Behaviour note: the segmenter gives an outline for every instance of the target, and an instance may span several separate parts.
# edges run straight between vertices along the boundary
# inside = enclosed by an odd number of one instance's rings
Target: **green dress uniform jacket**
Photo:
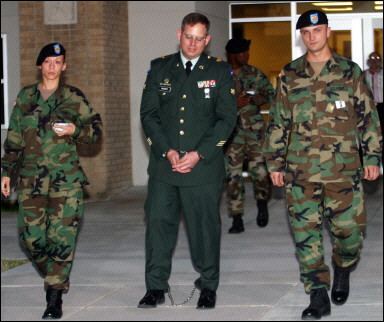
[[[233,78],[230,65],[220,60],[203,53],[188,78],[180,57],[180,52],[168,56],[159,58],[151,62],[151,68],[148,73],[142,96],[141,111],[141,120],[144,131],[151,149],[148,173],[150,177],[163,182],[178,186],[192,186],[223,181],[225,177],[223,146],[234,128],[236,121],[236,102]],[[165,153],[171,149],[187,152],[196,151],[203,156],[191,172],[184,174],[173,172],[169,161],[165,157]]]
[[[15,168],[20,167],[20,178],[18,184],[18,190],[28,191],[32,194],[48,194],[49,187],[57,191],[61,189],[73,189],[89,183],[79,163],[79,159],[76,149],[76,143],[94,143],[101,135],[102,123],[99,115],[92,109],[83,93],[78,89],[62,83],[52,95],[44,102],[37,83],[23,88],[19,93],[11,117],[7,137],[4,144],[5,153],[1,163],[3,170],[3,176],[10,177]],[[56,122],[75,123],[76,129],[72,136],[57,136],[51,125]]]
[[[277,94],[270,111],[269,123],[263,148],[269,172],[286,172],[285,180],[304,180],[312,182],[340,182],[360,179],[362,170],[359,156],[357,138],[362,146],[364,166],[380,166],[380,162],[382,138],[377,110],[373,103],[372,95],[366,83],[363,73],[357,64],[333,52],[320,74],[316,76],[305,55],[285,66],[282,71],[277,88]]]

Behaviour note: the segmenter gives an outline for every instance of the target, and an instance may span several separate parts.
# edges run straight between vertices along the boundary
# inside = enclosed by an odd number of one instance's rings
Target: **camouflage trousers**
[[[18,221],[19,238],[42,275],[45,277],[45,288],[51,286],[56,289],[67,291],[69,287],[69,277],[72,265],[77,234],[80,220],[83,214],[83,192],[82,188],[75,188],[71,190],[62,190],[57,192],[50,188],[49,195],[33,195],[24,191],[20,191],[18,197],[19,204]]]
[[[330,271],[324,260],[323,233],[323,218],[328,220],[332,236],[332,259],[335,265],[343,268],[352,266],[359,260],[366,226],[366,216],[362,183],[358,181],[326,183],[317,183],[302,181],[287,182],[286,190],[289,219],[292,230],[300,266],[300,276],[307,292],[324,287],[330,288]]]
[[[265,159],[262,152],[262,147],[264,139],[265,127],[265,123],[261,120],[257,120],[249,128],[239,128],[237,133],[227,146],[225,154],[226,156],[225,160],[227,177],[227,202],[228,212],[230,216],[244,214],[244,209],[245,193],[243,177],[242,178],[244,160],[248,160],[248,172],[250,173],[253,185],[254,196],[255,200],[270,200],[272,193],[272,186],[265,162]]]

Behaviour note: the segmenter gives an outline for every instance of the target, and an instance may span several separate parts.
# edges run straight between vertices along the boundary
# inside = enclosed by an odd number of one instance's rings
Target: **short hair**
[[[191,25],[193,26],[198,23],[204,24],[207,30],[207,34],[209,32],[210,24],[210,22],[206,16],[202,14],[198,13],[194,12],[196,13],[191,13],[185,16],[182,21],[181,28],[183,30],[185,30],[186,25]]]

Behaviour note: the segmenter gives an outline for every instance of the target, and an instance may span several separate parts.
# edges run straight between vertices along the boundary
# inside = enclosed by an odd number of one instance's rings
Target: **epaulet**
[[[172,59],[170,58],[174,55],[172,54],[165,56],[161,56],[153,60],[152,63],[154,63],[160,61],[166,61],[170,59]]]
[[[207,59],[210,60],[218,62],[222,62],[223,60],[222,59],[211,56],[207,56]]]

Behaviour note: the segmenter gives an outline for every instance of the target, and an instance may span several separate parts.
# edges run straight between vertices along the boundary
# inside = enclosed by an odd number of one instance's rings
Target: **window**
[[[7,65],[7,37],[4,33],[1,36],[1,55],[2,59],[1,70],[1,122],[1,129],[7,129],[9,120],[8,119],[8,88]]]

